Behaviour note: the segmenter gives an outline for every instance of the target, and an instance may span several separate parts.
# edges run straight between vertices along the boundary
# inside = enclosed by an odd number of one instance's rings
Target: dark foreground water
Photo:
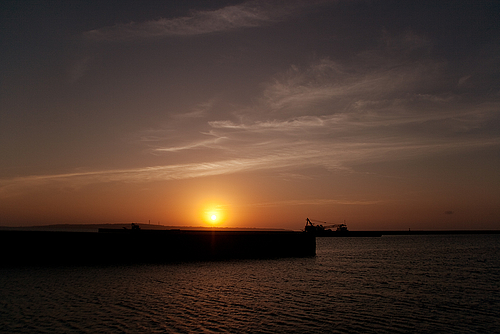
[[[500,333],[500,235],[429,235],[425,236],[385,236],[381,238],[317,238],[317,257],[284,259],[185,263],[181,264],[98,267],[12,268],[0,270],[0,333],[195,333],[228,332],[239,333]]]

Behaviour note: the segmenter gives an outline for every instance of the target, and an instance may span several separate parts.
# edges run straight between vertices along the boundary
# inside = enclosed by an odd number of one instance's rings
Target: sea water
[[[384,236],[380,238],[317,238],[317,256],[305,258],[183,263],[156,265],[43,267],[0,268],[0,333],[325,333],[500,333],[500,235],[426,235],[421,236]]]

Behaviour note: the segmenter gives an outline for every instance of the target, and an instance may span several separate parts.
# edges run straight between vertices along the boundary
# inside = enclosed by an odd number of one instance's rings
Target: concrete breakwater
[[[2,255],[0,265],[4,266],[17,265],[44,265],[48,264],[61,265],[147,263],[163,263],[185,261],[263,258],[296,257],[314,256],[316,252],[316,240],[314,236],[305,232],[282,231],[214,231],[172,230],[134,230],[102,229],[97,233],[85,232],[26,231],[0,231],[0,250]]]

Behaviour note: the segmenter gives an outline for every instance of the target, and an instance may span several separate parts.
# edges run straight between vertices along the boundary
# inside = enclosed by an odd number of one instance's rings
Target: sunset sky
[[[500,3],[496,1],[398,1],[383,0],[289,1],[1,1],[0,25],[0,226],[19,226],[72,223],[146,222],[184,226],[209,226],[214,214],[216,226],[301,229],[307,217],[333,223],[346,222],[350,230],[462,229],[500,229]]]

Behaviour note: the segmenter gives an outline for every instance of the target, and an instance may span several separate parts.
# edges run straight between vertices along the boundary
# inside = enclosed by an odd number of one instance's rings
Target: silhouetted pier
[[[92,232],[27,231],[0,231],[0,250],[2,254],[1,265],[41,265],[52,264],[59,265],[149,263],[164,263],[180,261],[193,261],[239,259],[254,259],[315,256],[316,252],[316,241],[314,236],[305,232],[283,231],[246,231],[172,230],[100,229],[98,233]]]

